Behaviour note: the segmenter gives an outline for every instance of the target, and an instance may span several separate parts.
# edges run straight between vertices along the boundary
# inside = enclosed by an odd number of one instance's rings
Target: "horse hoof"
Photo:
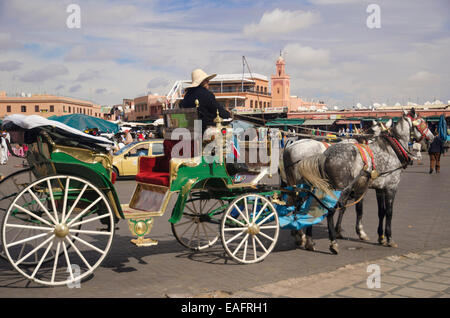
[[[339,253],[338,244],[336,243],[332,243],[329,248],[331,252],[335,255],[337,255]]]
[[[302,239],[297,239],[296,237],[295,242],[296,246],[299,247],[304,247],[305,245],[305,241]]]
[[[387,242],[385,237],[383,236],[382,236],[378,238],[378,243],[381,245],[386,246]]]
[[[393,241],[389,241],[387,244],[388,247],[397,248],[398,248],[398,244]]]
[[[306,240],[305,235],[301,235],[297,232],[292,230],[291,235],[295,237],[294,238],[296,246],[301,247],[303,247],[305,244]]]
[[[364,241],[368,241],[370,240],[367,234],[360,234],[359,237],[360,240]]]
[[[305,249],[311,251],[315,251],[314,243],[308,240],[307,241],[305,245]]]

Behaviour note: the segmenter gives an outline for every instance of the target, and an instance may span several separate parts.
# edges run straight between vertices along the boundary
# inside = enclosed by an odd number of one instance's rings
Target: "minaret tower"
[[[290,107],[290,76],[286,74],[285,69],[286,62],[282,56],[280,51],[280,55],[276,62],[276,74],[271,76],[271,85],[272,103],[272,107]]]

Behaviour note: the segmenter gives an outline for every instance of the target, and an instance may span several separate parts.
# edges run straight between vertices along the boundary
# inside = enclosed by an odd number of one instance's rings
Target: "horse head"
[[[410,108],[412,109],[408,112],[404,109],[403,112],[402,119],[407,121],[409,126],[410,135],[420,141],[425,139],[429,142],[433,140],[434,136],[430,129],[429,129],[425,120],[416,113],[414,108]]]
[[[373,134],[374,137],[376,137],[380,136],[382,132],[387,130],[391,127],[392,123],[392,120],[389,120],[386,124],[386,125],[381,122],[380,122],[373,120],[372,121],[372,125],[369,129],[368,127],[368,133]]]

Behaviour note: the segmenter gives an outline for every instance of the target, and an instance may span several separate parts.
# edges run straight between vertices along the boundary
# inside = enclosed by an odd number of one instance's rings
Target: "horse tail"
[[[312,186],[324,192],[328,195],[335,197],[332,186],[330,184],[327,179],[323,177],[323,176],[325,157],[323,154],[317,154],[304,159],[300,161],[298,166],[299,172],[303,179],[307,182]]]

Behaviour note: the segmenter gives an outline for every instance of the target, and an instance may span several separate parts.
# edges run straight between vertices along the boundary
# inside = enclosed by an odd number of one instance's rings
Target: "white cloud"
[[[431,73],[427,71],[420,71],[416,73],[415,73],[409,77],[409,80],[413,82],[420,83],[426,83],[431,81],[435,81],[439,80],[439,76],[435,74]]]
[[[309,0],[310,3],[317,5],[322,5],[339,4],[343,4],[356,3],[360,2],[359,3],[363,2],[360,0]]]
[[[104,88],[100,88],[95,90],[95,94],[101,95],[106,93],[107,91],[108,90]]]
[[[8,72],[17,70],[21,68],[22,64],[21,62],[15,61],[7,61],[3,62],[0,62],[0,71],[6,71]]]
[[[307,77],[305,78],[320,79],[333,79],[337,80],[340,75],[340,73],[337,69],[333,68],[332,69],[328,68],[319,69],[315,68],[310,70],[305,70],[301,72],[302,76]]]
[[[168,80],[162,77],[158,77],[153,79],[148,82],[147,87],[148,89],[152,89],[162,87],[164,87],[170,84]]]
[[[72,48],[64,57],[65,61],[87,61],[85,60],[100,61],[111,60],[119,57],[119,55],[110,50],[103,48],[96,48],[91,46],[83,45],[77,45]]]
[[[76,81],[80,81],[84,82],[85,81],[94,79],[99,77],[100,75],[100,71],[96,70],[92,70],[90,69],[88,70],[83,72],[79,74],[78,79],[77,77]]]
[[[266,41],[270,39],[275,38],[280,35],[307,28],[312,25],[320,21],[320,14],[316,12],[296,10],[297,11],[284,11],[277,8],[273,11],[264,13],[259,23],[250,24],[245,26],[243,31],[246,36],[255,38],[262,41]]]
[[[82,87],[80,84],[76,84],[78,85],[71,86],[69,90],[69,92],[74,93],[74,92],[78,92]]]
[[[22,46],[19,42],[20,41],[15,40],[9,33],[4,33],[0,32],[0,50],[13,49],[18,48]]]
[[[52,64],[47,66],[40,69],[31,71],[19,77],[21,81],[26,82],[42,82],[56,77],[59,76],[68,74],[69,72],[66,66],[61,64]]]
[[[321,66],[328,65],[330,58],[330,54],[328,50],[322,49],[315,49],[307,46],[303,46],[297,43],[293,43],[285,46],[283,50],[286,54],[289,62],[296,66]]]

